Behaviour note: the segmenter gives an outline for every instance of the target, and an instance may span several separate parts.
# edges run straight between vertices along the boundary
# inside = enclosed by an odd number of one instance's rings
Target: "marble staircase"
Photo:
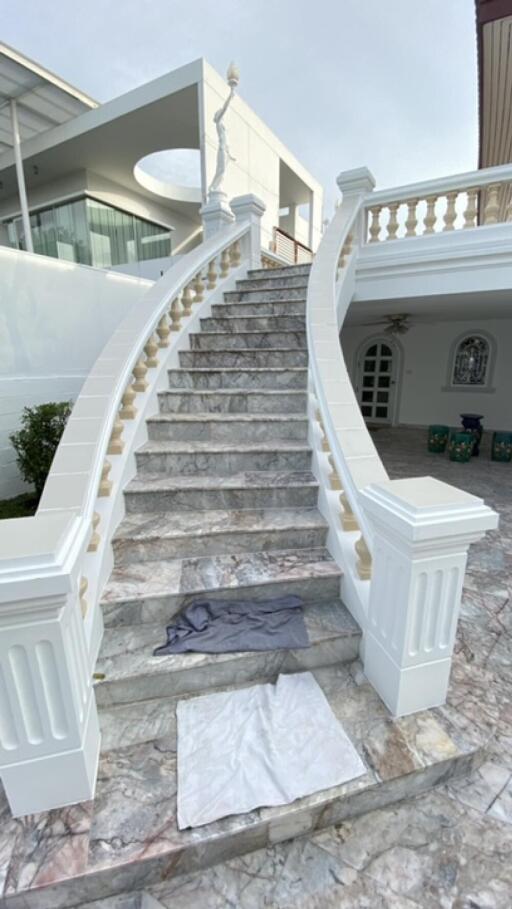
[[[341,572],[326,548],[327,527],[317,508],[318,488],[311,469],[306,413],[307,357],[304,312],[309,265],[292,268],[250,272],[191,336],[190,350],[180,354],[181,368],[169,370],[169,388],[159,395],[159,412],[148,420],[148,440],[137,453],[137,474],[125,490],[126,513],[113,540],[115,564],[102,599],[105,633],[95,675],[95,690],[102,731],[102,748],[95,801],[27,819],[11,820],[6,804],[1,803],[0,868],[5,909],[68,909],[79,906],[100,909],[158,909],[158,888],[176,874],[193,871],[242,853],[323,827],[422,791],[454,775],[465,773],[480,759],[479,743],[462,737],[439,709],[394,721],[362,674],[358,658],[361,632],[339,599]],[[279,808],[264,809],[179,833],[176,824],[176,703],[181,697],[275,680],[279,672],[312,671],[364,760],[368,773],[353,782]],[[192,654],[154,658],[152,649],[165,641],[165,626],[179,610],[198,597],[263,599],[293,592],[302,596],[311,645],[307,650],[218,655]]]

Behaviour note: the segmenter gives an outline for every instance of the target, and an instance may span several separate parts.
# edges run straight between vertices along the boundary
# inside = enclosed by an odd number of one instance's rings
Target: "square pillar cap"
[[[475,535],[476,540],[486,531],[498,527],[499,516],[478,497],[431,477],[421,477],[386,481],[366,487],[360,491],[362,505],[374,522],[412,543],[458,536]]]
[[[265,204],[257,195],[249,193],[235,197],[231,201],[230,206],[235,215],[236,220],[242,220],[246,217],[253,215],[261,217],[266,210]]]
[[[372,192],[376,184],[375,178],[369,169],[365,167],[361,167],[345,171],[340,173],[337,178],[337,184],[343,195],[348,195],[358,193],[366,194]]]

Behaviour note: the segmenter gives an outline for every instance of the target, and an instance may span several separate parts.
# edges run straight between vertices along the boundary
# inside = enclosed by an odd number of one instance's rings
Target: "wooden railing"
[[[273,235],[272,251],[285,262],[290,265],[299,264],[306,264],[311,262],[313,258],[313,253],[311,249],[280,228],[274,226]]]

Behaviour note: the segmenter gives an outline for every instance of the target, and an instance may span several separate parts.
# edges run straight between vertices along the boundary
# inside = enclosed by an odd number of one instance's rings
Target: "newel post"
[[[374,176],[367,167],[362,167],[342,172],[338,176],[336,182],[344,200],[356,195],[363,196],[370,195],[374,190],[376,183]],[[357,223],[352,232],[354,245],[361,245],[366,242],[367,226],[367,213],[363,210],[360,215]]]
[[[0,775],[13,817],[33,814],[91,799],[94,793],[99,754],[100,734],[88,658],[82,611],[84,587],[79,570],[81,556],[87,543],[79,517],[57,512],[32,518],[4,521],[0,530],[1,555],[0,564]]]
[[[201,206],[200,211],[203,227],[203,237],[205,241],[220,231],[233,225],[234,221],[234,215],[228,203],[227,196],[222,190],[210,191],[207,202]]]
[[[430,477],[388,481],[366,487],[360,492],[361,504],[374,531],[372,553],[373,562],[368,617],[365,633],[364,669],[368,678],[393,714],[399,716],[444,704],[446,698],[469,544],[482,538],[486,531],[498,527],[498,515],[478,498]]]
[[[247,194],[234,198],[231,202],[231,208],[235,216],[237,222],[247,222],[250,224],[249,242],[249,268],[256,269],[261,267],[261,220],[266,209],[264,202],[254,194]]]

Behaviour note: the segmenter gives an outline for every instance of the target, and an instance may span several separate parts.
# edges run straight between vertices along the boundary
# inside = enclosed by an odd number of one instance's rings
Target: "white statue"
[[[228,69],[227,76],[227,80],[230,87],[230,92],[224,104],[215,114],[213,118],[216,126],[218,137],[218,146],[216,172],[209,188],[209,193],[217,192],[221,191],[222,182],[229,163],[231,161],[236,161],[236,159],[230,152],[227,140],[227,130],[222,120],[235,93],[235,89],[239,82],[239,71],[235,64],[231,63]]]

